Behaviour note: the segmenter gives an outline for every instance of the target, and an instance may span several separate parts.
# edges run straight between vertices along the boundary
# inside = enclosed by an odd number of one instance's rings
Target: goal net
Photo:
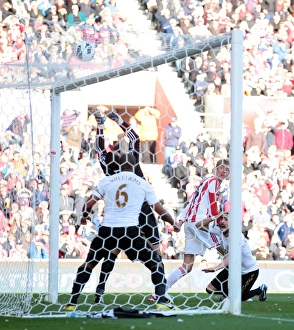
[[[22,63],[8,63],[0,66],[1,73],[0,94],[1,156],[0,267],[0,315],[28,317],[67,316],[63,308],[68,302],[77,270],[84,261],[103,218],[103,203],[97,202],[93,220],[80,223],[82,206],[93,189],[105,176],[96,142],[98,110],[102,114],[115,110],[125,122],[130,123],[140,138],[139,160],[144,176],[154,188],[156,195],[175,219],[180,215],[201,179],[210,176],[213,166],[209,159],[221,159],[225,151],[221,146],[230,140],[230,156],[236,179],[231,191],[239,191],[241,178],[240,117],[234,109],[241,109],[242,82],[241,78],[242,36],[236,31],[205,40],[185,40],[184,44],[176,46],[170,35],[160,34],[154,37],[155,49],[145,43],[150,39],[132,30],[132,37],[136,39],[127,52],[127,57],[122,57],[124,47],[118,39],[110,59],[102,57],[99,45],[83,41],[74,47],[69,61],[49,62],[45,59],[39,63],[33,62],[29,45]],[[119,306],[142,311],[154,311],[156,303],[147,301],[154,290],[149,270],[139,262],[131,263],[121,251],[106,283],[102,302],[94,304],[95,294],[101,270],[101,261],[94,269],[79,298],[75,311],[81,314],[106,311]],[[201,269],[222,262],[216,250],[212,249],[196,259],[192,271],[177,282],[168,292],[181,313],[219,313],[240,311],[240,281],[232,281],[229,297],[224,304],[218,296],[205,293],[205,288],[215,274],[204,274]],[[185,241],[184,230],[176,233],[158,217],[160,240],[160,250],[165,268],[166,277],[182,264]],[[165,155],[165,128],[175,119],[182,132],[179,143],[187,156],[190,168],[183,166],[179,168],[167,162]],[[104,147],[107,152],[131,147],[128,131],[124,131],[108,117],[104,124]],[[156,135],[151,138],[145,137],[142,129],[145,124],[136,113],[149,108],[156,109]],[[240,218],[239,195],[231,193],[231,217]],[[212,81],[202,85],[192,78],[198,60],[202,61],[199,81]],[[226,91],[217,91],[217,79],[224,78]],[[240,277],[240,268],[233,267],[230,276]],[[241,232],[237,220],[230,229]],[[238,266],[240,259],[237,254],[230,259]],[[226,71],[225,62],[230,66],[231,75]],[[154,139],[154,149],[147,143]],[[231,243],[238,245],[237,239]]]

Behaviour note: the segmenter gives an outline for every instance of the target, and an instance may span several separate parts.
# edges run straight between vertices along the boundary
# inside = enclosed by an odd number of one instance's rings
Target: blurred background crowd
[[[244,96],[293,96],[293,72],[294,4],[289,0],[265,1],[261,0],[233,1],[140,0],[137,7],[148,16],[164,49],[179,48],[237,28],[244,32],[243,75]],[[93,60],[103,68],[120,66],[145,55],[136,43],[137,35],[127,17],[121,15],[114,0],[98,0],[16,1],[1,1],[0,32],[0,64],[24,63],[28,48],[31,62],[39,65],[31,72],[32,78],[41,81],[50,77],[65,77],[74,74],[68,65],[77,62],[76,47],[83,41],[95,43],[95,55]],[[255,119],[253,130],[243,125],[243,184],[242,189],[243,207],[242,211],[243,231],[256,258],[260,260],[294,260],[294,107],[282,121],[272,109],[268,109],[265,117]],[[32,154],[28,129],[30,122],[29,115],[22,111],[7,127],[0,137],[0,259],[10,258],[16,260],[23,258],[49,258],[50,156],[38,149]],[[91,242],[103,217],[103,201],[97,205],[97,214],[93,220],[81,225],[79,221],[83,203],[104,175],[95,148],[96,124],[91,115],[86,123],[80,119],[79,109],[65,109],[61,117],[60,204],[60,258],[84,258]],[[204,132],[195,133],[195,140],[183,140],[182,131],[186,127],[179,127],[175,117],[165,128],[165,142],[161,147],[165,157],[165,163],[161,170],[162,179],[178,192],[179,205],[163,200],[164,205],[177,217],[203,178],[212,175],[215,162],[229,155],[230,142],[223,135],[211,140],[209,135]],[[196,111],[204,111],[203,95],[229,94],[231,55],[224,47],[213,58],[209,52],[173,62],[174,69],[182,80],[191,99],[195,100]],[[145,124],[150,119],[139,114],[127,120],[140,137],[142,149],[142,162],[146,164],[156,164],[156,155],[145,133],[152,133],[151,143],[158,139],[156,124],[151,127]],[[184,249],[184,236],[181,231],[178,235],[168,226],[159,220],[162,256],[166,259],[182,258]],[[107,141],[106,146],[110,151],[114,148],[122,149],[128,140],[118,127],[108,126],[109,132],[114,138]],[[229,182],[223,182],[221,189],[220,207],[226,211],[230,208]],[[15,79],[2,65],[1,84]],[[159,118],[155,108],[146,110],[156,123]],[[55,68],[48,72],[45,65],[52,62]],[[214,251],[208,251],[206,258],[216,256]]]

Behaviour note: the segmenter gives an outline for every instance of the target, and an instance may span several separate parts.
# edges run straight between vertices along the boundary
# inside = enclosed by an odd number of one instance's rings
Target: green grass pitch
[[[99,319],[77,318],[28,318],[0,317],[0,329],[7,330],[85,330],[113,330],[128,329],[141,330],[145,329],[156,330],[200,330],[204,329],[229,330],[233,329],[248,330],[265,330],[294,329],[294,294],[272,294],[268,293],[268,299],[264,302],[260,302],[256,296],[253,302],[243,302],[241,316],[236,316],[228,314],[181,315],[170,317],[151,319]]]

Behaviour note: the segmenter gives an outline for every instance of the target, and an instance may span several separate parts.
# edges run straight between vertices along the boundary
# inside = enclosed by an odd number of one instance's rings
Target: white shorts
[[[212,237],[211,236],[208,232],[198,229],[195,222],[185,222],[184,224],[185,240],[185,254],[201,255],[205,255],[204,254],[207,248],[214,248],[220,245],[217,241],[213,241]]]

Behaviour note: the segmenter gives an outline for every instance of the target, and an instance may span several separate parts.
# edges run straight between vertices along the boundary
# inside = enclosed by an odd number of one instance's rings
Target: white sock
[[[187,274],[187,272],[183,267],[179,267],[179,268],[175,270],[171,273],[167,279],[167,284],[166,286],[167,290],[171,287],[181,278]]]

